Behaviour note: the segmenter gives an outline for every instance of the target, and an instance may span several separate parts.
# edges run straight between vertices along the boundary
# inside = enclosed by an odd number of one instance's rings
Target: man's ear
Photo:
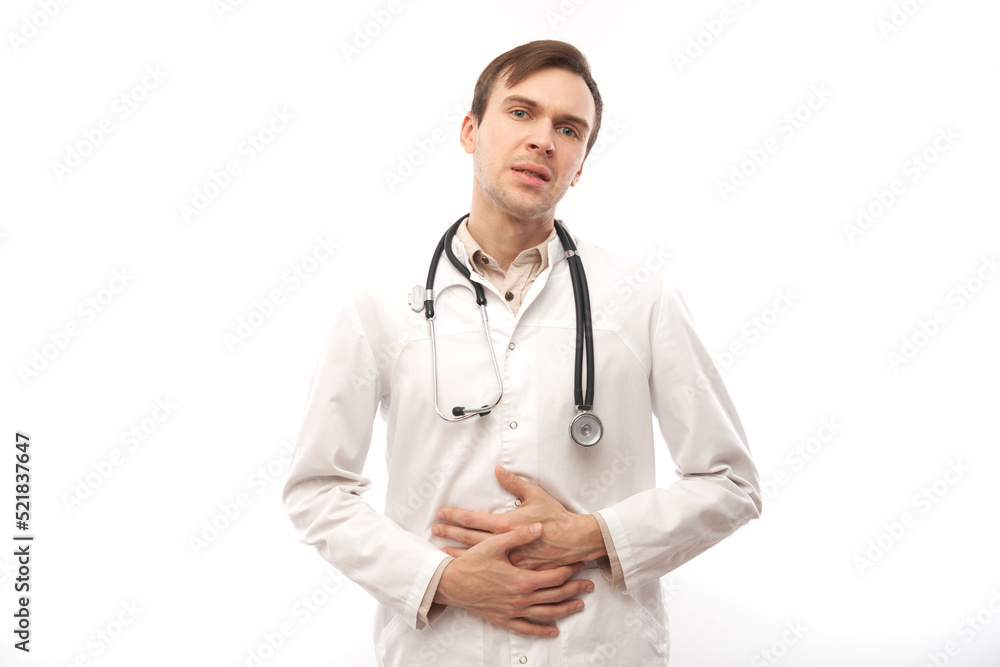
[[[474,153],[477,134],[477,125],[471,113],[467,112],[463,120],[460,132],[460,142],[466,153],[470,154]]]
[[[574,188],[579,179],[580,179],[584,163],[582,162],[579,169],[574,175],[573,179],[571,181],[570,186]],[[586,158],[584,158],[585,163]]]

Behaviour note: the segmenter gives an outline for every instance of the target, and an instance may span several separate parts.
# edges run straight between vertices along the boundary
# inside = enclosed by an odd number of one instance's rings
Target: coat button
[[[509,291],[505,294],[505,298],[508,302],[513,300],[514,296],[512,292]]]

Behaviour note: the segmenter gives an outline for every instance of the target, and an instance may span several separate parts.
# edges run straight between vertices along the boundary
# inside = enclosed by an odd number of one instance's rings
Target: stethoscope
[[[485,416],[500,403],[503,391],[501,374],[490,335],[485,292],[481,284],[472,280],[470,271],[455,255],[452,249],[452,239],[467,214],[459,218],[445,233],[437,245],[429,269],[425,291],[416,285],[410,295],[410,307],[417,313],[421,308],[420,296],[423,296],[422,306],[428,323],[431,347],[433,395],[436,413],[447,421],[456,422],[475,416]],[[453,407],[449,416],[442,412],[438,402],[437,360],[434,323],[436,300],[453,287],[462,287],[474,292],[481,313],[485,335],[496,376],[498,395],[493,403],[479,408]],[[581,446],[590,447],[599,441],[603,432],[602,421],[592,412],[594,389],[594,362],[593,339],[589,292],[583,266],[574,243],[559,221],[555,219],[554,226],[567,258],[574,293],[577,335],[576,339],[574,400],[578,411],[570,423],[570,433],[573,440]],[[473,287],[459,283],[447,286],[435,294],[432,287],[441,253],[446,252],[451,262]],[[582,386],[584,348],[586,349],[587,375],[587,388],[585,398]]]

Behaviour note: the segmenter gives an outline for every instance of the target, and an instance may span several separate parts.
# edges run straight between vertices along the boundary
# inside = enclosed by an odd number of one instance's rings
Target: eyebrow
[[[518,95],[512,95],[507,97],[501,102],[501,106],[505,106],[510,103],[515,102],[534,109],[538,109],[542,107],[538,102]],[[566,120],[577,124],[581,126],[586,134],[589,134],[590,128],[589,123],[584,119],[574,115],[568,114],[563,114],[562,118]]]

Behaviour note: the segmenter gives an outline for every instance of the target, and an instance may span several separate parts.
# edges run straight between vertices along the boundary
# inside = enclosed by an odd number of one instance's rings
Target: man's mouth
[[[541,165],[529,162],[522,162],[510,169],[520,174],[519,179],[525,183],[536,186],[541,186],[547,184],[551,178],[551,174],[547,168]]]
[[[551,179],[551,174],[547,167],[540,164],[528,161],[524,161],[515,165],[512,170],[517,171],[535,179],[547,182]]]

